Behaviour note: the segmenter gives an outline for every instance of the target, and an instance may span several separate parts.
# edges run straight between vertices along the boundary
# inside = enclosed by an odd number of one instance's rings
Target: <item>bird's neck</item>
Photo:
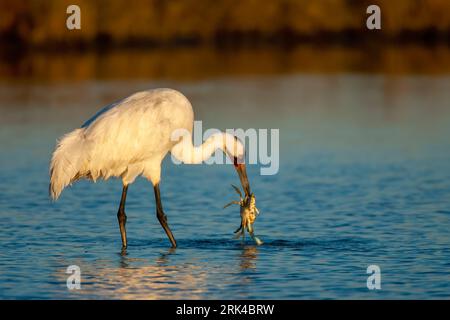
[[[198,164],[209,159],[214,152],[219,149],[225,153],[233,160],[236,140],[234,136],[230,134],[222,132],[217,132],[208,137],[204,143],[198,146],[193,145],[191,133],[186,133],[181,139],[181,141],[174,146],[171,151],[172,155],[180,161],[187,164]]]

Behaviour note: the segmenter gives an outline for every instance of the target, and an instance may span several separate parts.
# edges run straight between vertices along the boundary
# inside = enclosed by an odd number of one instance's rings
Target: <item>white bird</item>
[[[179,92],[171,89],[156,89],[136,93],[124,99],[105,107],[87,121],[79,128],[63,136],[58,142],[51,159],[49,193],[55,201],[65,187],[80,179],[96,180],[117,177],[122,178],[123,188],[117,217],[121,234],[123,248],[127,248],[125,205],[128,187],[140,174],[153,184],[156,203],[156,214],[173,247],[176,247],[176,242],[170,229],[162,206],[159,186],[161,178],[161,162],[169,152],[182,163],[197,164],[208,159],[219,148],[231,158],[239,175],[242,186],[247,196],[251,194],[244,162],[244,146],[235,136],[223,132],[212,135],[200,146],[194,146],[192,142],[192,133],[194,117],[192,106],[186,97]]]

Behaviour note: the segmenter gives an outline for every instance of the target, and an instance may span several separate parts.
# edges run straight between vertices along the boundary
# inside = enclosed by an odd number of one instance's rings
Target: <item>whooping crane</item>
[[[188,99],[178,91],[163,88],[139,92],[105,107],[84,123],[81,127],[63,136],[58,143],[53,153],[50,165],[50,182],[49,191],[52,198],[56,201],[65,187],[80,179],[96,180],[119,176],[122,180],[123,188],[117,216],[122,240],[122,247],[127,248],[125,205],[128,187],[141,174],[153,184],[156,204],[156,214],[173,247],[176,247],[176,241],[170,229],[162,206],[159,186],[161,173],[161,162],[168,152],[183,163],[198,164],[208,159],[219,148],[232,159],[246,196],[250,197],[251,193],[244,162],[244,146],[237,138],[230,134],[221,132],[212,135],[200,146],[194,146],[192,142],[192,132],[194,117],[192,106]],[[187,133],[174,141],[172,133],[181,128]]]

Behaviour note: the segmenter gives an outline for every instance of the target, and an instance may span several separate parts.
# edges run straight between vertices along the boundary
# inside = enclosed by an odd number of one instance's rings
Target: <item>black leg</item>
[[[117,216],[118,218],[119,226],[121,234],[122,242],[122,248],[126,248],[127,246],[127,241],[125,225],[126,225],[127,217],[125,213],[125,205],[127,193],[128,185],[124,185],[123,188],[120,205],[119,208]]]
[[[156,211],[157,217],[161,225],[165,231],[171,243],[174,249],[177,245],[173,235],[168,225],[167,220],[167,216],[164,214],[161,202],[159,184],[155,184],[157,185],[154,185],[154,189],[156,204]]]

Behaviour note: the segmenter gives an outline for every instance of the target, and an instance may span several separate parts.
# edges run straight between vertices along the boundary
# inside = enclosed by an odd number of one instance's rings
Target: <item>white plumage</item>
[[[126,247],[125,225],[126,219],[124,208],[127,188],[140,174],[151,181],[155,188],[158,217],[175,247],[176,243],[165,221],[159,196],[159,187],[162,159],[170,152],[183,163],[200,163],[209,158],[219,147],[234,160],[235,167],[239,174],[246,193],[250,192],[243,162],[244,148],[241,142],[232,135],[225,133],[215,134],[208,138],[203,145],[195,147],[192,143],[192,132],[194,116],[191,104],[186,97],[177,91],[170,89],[156,89],[136,93],[104,108],[91,118],[81,127],[63,136],[57,145],[52,157],[50,167],[50,195],[55,200],[59,197],[63,189],[75,181],[85,178],[95,181],[100,178],[121,177],[124,188],[118,216],[122,234],[124,247]],[[186,133],[175,140],[173,133],[179,130]]]
[[[107,179],[112,176],[122,178],[124,184],[130,184],[141,173],[155,184],[159,182],[160,163],[165,155],[174,144],[170,140],[170,133],[177,128],[191,129],[193,120],[193,112],[189,101],[181,94],[173,90],[161,89],[137,93],[106,107],[85,123],[82,127],[64,136],[59,143],[53,155],[50,168],[51,176],[51,195],[56,200],[63,189],[72,182],[81,178],[96,180],[100,178]]]
[[[192,130],[194,117],[192,107],[187,98],[177,91],[170,89],[156,89],[136,93],[122,100],[107,106],[87,121],[82,127],[64,135],[57,145],[52,158],[50,168],[50,191],[52,198],[56,200],[65,187],[78,179],[85,178],[95,181],[100,178],[121,177],[124,185],[132,184],[136,177],[142,174],[155,185],[160,181],[161,161],[171,149],[174,156],[185,163],[200,163],[208,158],[217,148],[221,148],[232,157],[236,156],[242,158],[244,151],[243,145],[232,136],[225,133],[213,135],[201,146],[194,148],[190,135],[186,135],[179,142],[170,140],[172,133],[178,129],[183,129],[191,134]]]

